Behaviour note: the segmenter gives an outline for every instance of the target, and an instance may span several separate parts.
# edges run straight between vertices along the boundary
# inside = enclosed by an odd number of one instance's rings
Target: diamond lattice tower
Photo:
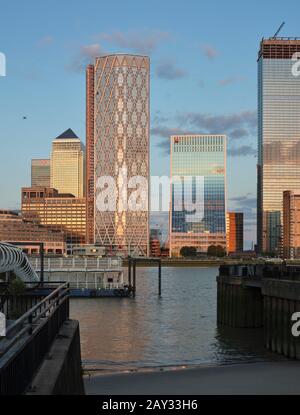
[[[149,58],[144,56],[118,54],[96,58],[94,68],[94,77],[91,77],[91,66],[88,67],[87,88],[90,93],[87,98],[93,108],[87,109],[87,130],[89,129],[87,139],[91,141],[86,146],[94,153],[90,160],[94,164],[93,169],[94,177],[92,177],[91,166],[87,166],[87,178],[90,191],[90,197],[88,201],[90,205],[88,221],[91,221],[91,215],[93,208],[94,226],[88,226],[89,230],[94,232],[94,242],[132,255],[148,255],[149,243],[149,207],[148,188],[146,198],[146,209],[134,211],[127,207],[123,208],[125,199],[128,201],[134,189],[127,188],[127,195],[124,200],[124,191],[126,184],[121,188],[120,183],[120,172],[127,170],[126,176],[128,181],[135,176],[142,176],[149,183],[149,125],[150,121],[149,112],[149,73],[150,65]],[[115,211],[104,211],[98,208],[97,200],[101,192],[97,187],[98,179],[104,176],[108,176],[113,178],[117,186]],[[91,113],[94,122],[91,128]],[[94,99],[90,99],[92,94]]]

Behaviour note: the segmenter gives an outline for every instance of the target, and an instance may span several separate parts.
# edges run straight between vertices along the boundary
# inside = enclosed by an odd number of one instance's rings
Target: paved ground
[[[203,395],[222,394],[220,395],[245,394],[274,394],[278,395],[287,394],[300,394],[300,362],[292,361],[286,362],[255,363],[208,367],[170,371],[159,371],[144,373],[132,373],[105,375],[95,375],[85,377],[85,386],[87,394],[99,395],[137,395],[141,394],[174,395],[186,394]]]

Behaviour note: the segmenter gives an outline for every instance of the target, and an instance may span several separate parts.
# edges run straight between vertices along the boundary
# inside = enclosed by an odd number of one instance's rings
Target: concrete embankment
[[[254,363],[207,367],[170,371],[164,371],[144,373],[101,375],[85,376],[85,388],[87,394],[96,395],[130,395],[134,394],[141,395],[215,395],[236,395],[240,394],[257,395],[267,394],[278,395],[300,395],[300,362],[288,361],[286,362],[276,362]]]

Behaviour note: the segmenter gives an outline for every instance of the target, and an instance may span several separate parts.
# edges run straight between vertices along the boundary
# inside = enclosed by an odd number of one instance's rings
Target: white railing
[[[39,278],[28,259],[21,249],[13,245],[0,242],[0,273],[10,272],[14,272],[15,275],[25,282],[34,282],[39,281]]]
[[[61,257],[63,258],[45,258],[44,263],[44,271],[61,271],[65,270],[76,271],[84,270],[93,271],[99,271],[112,270],[121,271],[122,267],[122,259],[118,257],[114,258],[79,258],[71,257],[67,258]],[[30,261],[33,267],[36,271],[40,271],[40,258],[30,258]]]
[[[78,282],[73,281],[69,281],[70,289],[75,289],[73,288],[80,289],[123,289],[124,287],[124,283],[105,283],[97,282],[96,284],[92,281],[83,282],[81,281],[76,281]]]

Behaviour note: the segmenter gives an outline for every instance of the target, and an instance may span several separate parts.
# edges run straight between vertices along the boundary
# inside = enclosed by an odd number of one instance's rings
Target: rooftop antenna
[[[282,22],[282,23],[274,35],[272,39],[276,39],[278,35],[284,26],[285,24],[285,22]]]

